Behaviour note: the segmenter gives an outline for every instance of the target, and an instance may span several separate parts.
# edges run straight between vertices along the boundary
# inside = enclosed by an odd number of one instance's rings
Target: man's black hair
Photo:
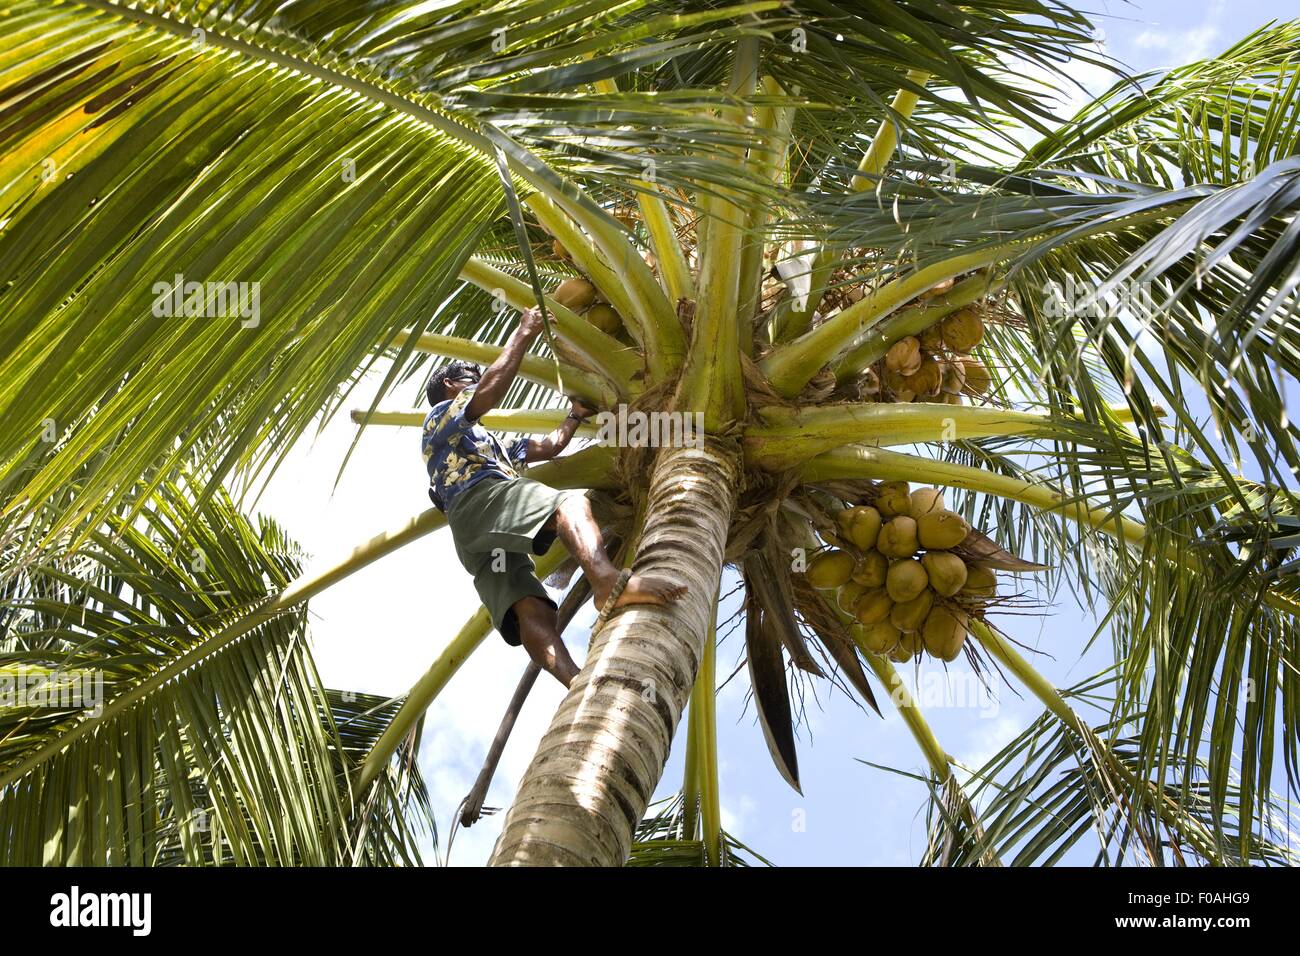
[[[470,373],[477,379],[481,377],[481,369],[478,364],[459,360],[452,360],[435,368],[426,385],[426,398],[432,406],[445,399],[445,392],[444,379],[455,379]]]

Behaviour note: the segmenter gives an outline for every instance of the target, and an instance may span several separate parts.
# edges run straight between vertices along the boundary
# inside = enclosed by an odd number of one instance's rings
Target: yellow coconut
[[[932,353],[941,351],[943,347],[941,324],[937,322],[921,332],[918,337],[922,350],[926,352]]]
[[[923,514],[917,521],[917,536],[921,545],[927,549],[946,550],[958,546],[971,531],[971,527],[962,516],[954,512],[944,509]]]
[[[905,391],[912,391],[916,396],[929,397],[938,393],[942,382],[942,370],[938,362],[931,356],[924,356],[916,372],[905,376],[903,382]]]
[[[907,336],[894,343],[885,354],[885,366],[890,370],[905,375],[910,375],[918,370],[921,365],[920,342],[915,336]]]
[[[948,597],[957,594],[965,584],[968,574],[966,566],[960,557],[948,551],[928,551],[922,557],[921,562],[926,572],[930,586],[941,596]]]
[[[956,277],[952,277],[941,281],[934,286],[920,294],[918,298],[924,300],[932,298],[946,293],[951,290],[956,281]]]
[[[954,661],[960,653],[967,633],[967,617],[962,611],[939,605],[932,608],[924,622],[921,632],[922,639],[926,652],[943,661]]]
[[[611,335],[617,334],[623,327],[621,316],[610,306],[604,303],[597,303],[588,310],[585,317],[590,323],[601,331]]]
[[[860,550],[866,551],[874,548],[882,523],[882,516],[876,508],[869,506],[858,506],[842,510],[836,516],[840,534]]]
[[[883,386],[891,393],[896,395],[900,392],[906,390],[905,382],[906,376],[901,373],[890,370],[885,368],[882,378]]]
[[[894,604],[886,590],[882,588],[868,591],[863,594],[855,604],[853,613],[862,624],[871,624],[884,620],[889,617]]]
[[[876,588],[883,587],[885,583],[888,569],[888,559],[877,550],[872,550],[865,553],[861,561],[857,563],[852,574],[852,580],[862,585],[866,588]]]
[[[984,395],[990,390],[992,382],[989,370],[979,359],[967,356],[963,360],[962,365],[964,373],[964,379],[961,391],[973,395]]]
[[[886,588],[890,597],[896,602],[907,602],[917,597],[927,587],[929,580],[925,569],[921,562],[909,558],[895,562],[888,570],[886,581]]]
[[[934,603],[935,593],[927,588],[910,601],[894,603],[889,615],[890,622],[901,631],[908,633],[919,631],[922,626]]]
[[[851,580],[839,589],[835,600],[842,611],[853,614],[857,602],[867,589],[863,585]]]
[[[941,390],[946,393],[955,394],[961,392],[965,385],[965,365],[961,360],[945,362],[941,385]]]
[[[888,481],[882,483],[877,490],[876,507],[884,518],[892,518],[899,515],[910,515],[910,487],[906,481]]]
[[[590,282],[581,278],[570,278],[561,283],[553,294],[553,298],[562,305],[574,311],[582,311],[594,302],[596,295],[596,289]]]
[[[997,579],[996,574],[993,570],[982,565],[972,563],[967,566],[967,575],[965,583],[962,589],[962,593],[978,597],[991,597],[995,595],[997,590]]]
[[[951,350],[962,353],[968,353],[981,342],[984,332],[983,320],[979,311],[971,306],[950,314],[942,322],[942,334],[945,345]]]
[[[909,558],[916,552],[918,544],[917,522],[909,516],[901,515],[891,519],[882,527],[877,543],[877,549],[885,556],[891,558]]]
[[[806,573],[807,580],[817,589],[837,589],[849,581],[855,563],[853,556],[846,552],[838,550],[830,550],[816,555],[809,563]]]
[[[914,519],[932,511],[943,510],[945,506],[942,492],[938,488],[928,487],[921,487],[911,492],[909,497],[910,503],[910,514]]]
[[[870,625],[860,625],[862,643],[870,653],[880,656],[889,654],[897,645],[901,634],[886,619]]]

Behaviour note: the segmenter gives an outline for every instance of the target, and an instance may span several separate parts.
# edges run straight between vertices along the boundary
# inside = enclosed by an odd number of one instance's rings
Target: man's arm
[[[534,308],[523,312],[518,325],[498,357],[483,373],[475,388],[465,413],[466,419],[476,422],[487,412],[493,409],[503,400],[516,376],[528,347],[537,336],[542,327],[540,311]]]
[[[567,447],[578,427],[594,410],[574,400],[569,414],[559,427],[542,439],[529,439],[525,461],[529,463],[553,459]]]

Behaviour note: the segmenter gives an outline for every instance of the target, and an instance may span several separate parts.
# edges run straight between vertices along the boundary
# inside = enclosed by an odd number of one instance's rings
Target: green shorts
[[[474,580],[474,586],[494,625],[508,644],[519,647],[521,641],[513,605],[524,597],[535,596],[556,607],[536,576],[532,556],[545,554],[555,541],[555,533],[542,528],[566,498],[584,492],[553,489],[536,481],[523,477],[514,479],[485,478],[456,498],[447,516],[458,558]]]

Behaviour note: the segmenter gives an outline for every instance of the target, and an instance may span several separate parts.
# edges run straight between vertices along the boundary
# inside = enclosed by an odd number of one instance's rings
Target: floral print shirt
[[[514,466],[524,463],[528,447],[528,437],[522,437],[505,446],[479,423],[468,418],[464,412],[475,390],[468,386],[452,399],[435,404],[424,422],[422,433],[422,451],[430,481],[429,490],[430,498],[440,510],[447,511],[457,498],[480,481],[489,477],[508,479],[520,477]]]

